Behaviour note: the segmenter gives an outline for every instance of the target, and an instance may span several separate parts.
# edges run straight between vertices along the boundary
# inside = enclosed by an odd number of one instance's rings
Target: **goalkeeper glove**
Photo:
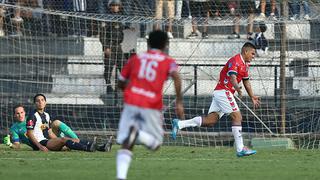
[[[8,135],[4,137],[3,141],[4,145],[5,143],[6,145],[11,147],[12,145],[10,138],[10,135]]]

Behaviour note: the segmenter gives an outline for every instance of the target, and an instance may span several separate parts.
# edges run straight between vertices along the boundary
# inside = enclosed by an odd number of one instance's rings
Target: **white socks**
[[[198,116],[191,119],[187,120],[182,120],[178,121],[179,130],[180,129],[181,129],[189,127],[200,127],[202,123],[202,117],[200,116]]]
[[[153,150],[157,149],[160,145],[160,142],[153,136],[146,132],[139,130],[139,134],[137,138],[138,142],[142,143],[143,144],[149,148],[149,149]]]
[[[132,156],[132,152],[126,149],[120,149],[119,151],[118,149],[116,161],[117,165],[117,179],[127,179],[127,174],[131,161]]]
[[[243,147],[244,147],[243,140],[241,132],[242,132],[242,126],[232,126],[232,133],[234,137],[235,141],[235,143],[237,151],[238,152],[242,151]]]

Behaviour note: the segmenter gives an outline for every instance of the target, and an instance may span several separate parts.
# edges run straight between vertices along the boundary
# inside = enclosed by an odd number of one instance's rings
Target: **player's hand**
[[[110,57],[111,53],[111,49],[110,48],[106,48],[104,51],[106,57]]]
[[[252,103],[253,101],[254,108],[258,108],[259,107],[261,103],[260,98],[259,96],[253,96],[252,98],[251,96]]]
[[[40,145],[39,150],[41,151],[48,152],[49,150],[44,146]]]
[[[185,119],[184,110],[182,102],[176,102],[176,113],[178,117],[178,118],[183,119]]]

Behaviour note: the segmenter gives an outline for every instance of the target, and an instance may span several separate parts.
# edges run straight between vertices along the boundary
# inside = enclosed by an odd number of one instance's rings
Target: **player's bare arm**
[[[39,150],[46,152],[49,150],[44,146],[41,145],[36,139],[33,133],[33,130],[27,130],[27,135],[28,137],[33,143],[34,144],[39,148]]]
[[[128,82],[124,81],[119,80],[118,83],[118,87],[119,89],[124,90],[127,84],[127,83]]]
[[[182,96],[181,91],[181,79],[178,72],[174,71],[171,76],[172,76],[174,82],[176,94],[176,112],[177,116],[181,119],[185,119],[184,112]]]
[[[235,74],[231,74],[230,77],[230,81],[232,84],[234,88],[237,92],[238,93],[238,97],[241,98],[242,97],[242,93],[241,86],[238,84],[236,75]]]
[[[54,133],[53,132],[51,128],[48,130],[49,137],[50,139],[57,138],[56,134]]]
[[[250,80],[243,80],[243,83],[246,90],[249,96],[250,96],[254,106],[254,108],[258,108],[260,105],[260,98],[259,96],[255,96],[252,89],[251,85]]]

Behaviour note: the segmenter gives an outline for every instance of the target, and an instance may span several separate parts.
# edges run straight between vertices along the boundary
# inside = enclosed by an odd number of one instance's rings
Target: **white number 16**
[[[147,61],[147,59],[140,59],[140,61],[141,63],[139,72],[138,77],[141,79],[145,79],[149,81],[154,81],[156,77],[156,69],[158,66],[158,62],[156,61]]]

